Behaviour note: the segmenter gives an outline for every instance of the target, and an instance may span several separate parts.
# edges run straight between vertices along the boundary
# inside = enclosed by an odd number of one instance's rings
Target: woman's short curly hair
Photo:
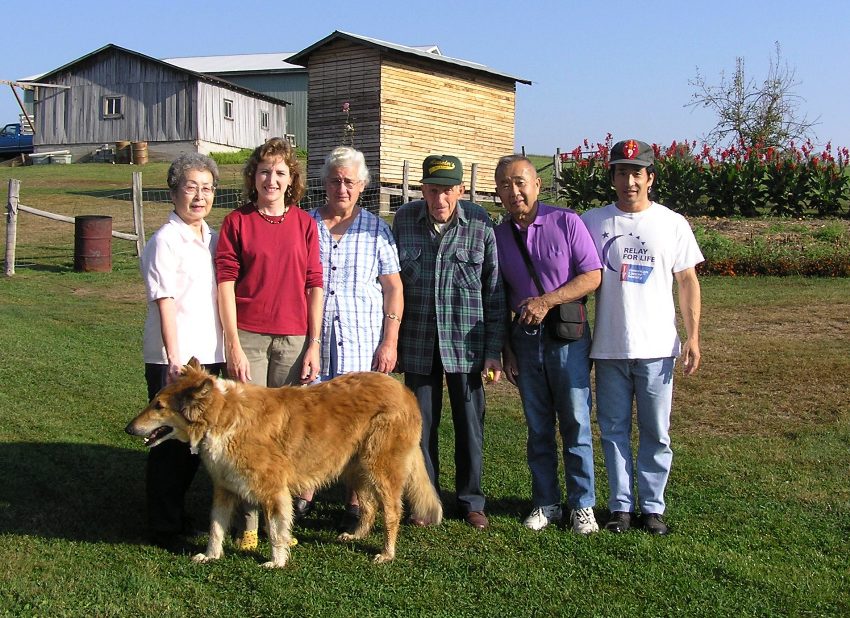
[[[186,172],[194,170],[207,171],[213,176],[213,185],[217,186],[219,182],[219,171],[216,162],[208,156],[194,152],[182,153],[177,157],[173,161],[169,168],[167,176],[167,184],[172,193],[178,188],[185,178]]]
[[[320,172],[321,181],[324,183],[332,171],[345,167],[353,167],[356,171],[357,179],[362,182],[364,190],[370,184],[371,177],[362,152],[351,147],[345,146],[338,146],[331,151],[325,159],[324,164]]]
[[[247,202],[255,202],[258,197],[255,178],[257,169],[261,162],[265,160],[282,160],[289,168],[291,183],[285,193],[285,204],[294,205],[298,203],[304,195],[306,184],[302,167],[295,154],[295,150],[288,141],[282,138],[276,137],[270,139],[264,144],[256,148],[250,156],[243,169],[243,199]]]

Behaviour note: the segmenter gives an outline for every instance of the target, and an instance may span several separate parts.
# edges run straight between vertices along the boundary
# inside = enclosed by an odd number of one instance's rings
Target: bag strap
[[[545,294],[545,291],[535,270],[526,246],[512,219],[508,224],[512,232],[518,248],[530,275],[539,291],[540,295]]]
[[[512,232],[518,248],[530,275],[539,291],[540,295],[545,294],[545,291],[535,270],[528,250],[520,234],[512,220],[507,223]],[[586,296],[571,302],[577,302],[583,304],[586,302]]]

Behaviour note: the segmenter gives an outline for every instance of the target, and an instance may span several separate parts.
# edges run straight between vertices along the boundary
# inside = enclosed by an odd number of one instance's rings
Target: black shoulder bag
[[[587,317],[584,297],[578,300],[560,304],[552,307],[544,318],[544,322],[554,338],[569,342],[581,339],[584,335],[587,324]],[[539,291],[540,295],[546,294],[544,289],[535,270],[526,246],[512,220],[507,223],[512,232],[518,248],[530,275]]]

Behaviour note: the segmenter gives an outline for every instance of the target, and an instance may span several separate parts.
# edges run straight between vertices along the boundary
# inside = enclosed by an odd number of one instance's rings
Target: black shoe
[[[295,497],[293,505],[293,517],[295,521],[303,520],[313,509],[314,505],[314,501],[309,501],[300,497]]]
[[[649,514],[645,514],[641,516],[641,523],[646,532],[656,535],[667,535],[669,531],[669,528],[663,520],[660,514],[651,513]]]
[[[340,533],[354,534],[360,522],[360,509],[358,505],[354,505],[348,504],[345,508],[343,515],[340,521],[339,528]]]
[[[621,533],[625,532],[631,528],[631,522],[632,516],[631,512],[617,511],[612,512],[609,520],[605,525],[605,530],[614,533]]]

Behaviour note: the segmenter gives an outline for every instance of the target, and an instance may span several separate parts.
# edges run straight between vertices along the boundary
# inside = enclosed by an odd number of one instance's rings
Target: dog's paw
[[[385,553],[378,553],[373,559],[374,564],[382,564],[390,562],[394,559],[394,555],[389,555]]]
[[[264,568],[269,569],[278,569],[286,567],[286,561],[280,562],[268,561],[260,565]]]
[[[191,557],[191,559],[194,563],[203,564],[211,562],[217,559],[216,557],[211,557],[204,553],[199,553]]]
[[[352,534],[347,532],[343,532],[337,536],[337,540],[341,542],[350,542],[358,539],[354,534]]]

